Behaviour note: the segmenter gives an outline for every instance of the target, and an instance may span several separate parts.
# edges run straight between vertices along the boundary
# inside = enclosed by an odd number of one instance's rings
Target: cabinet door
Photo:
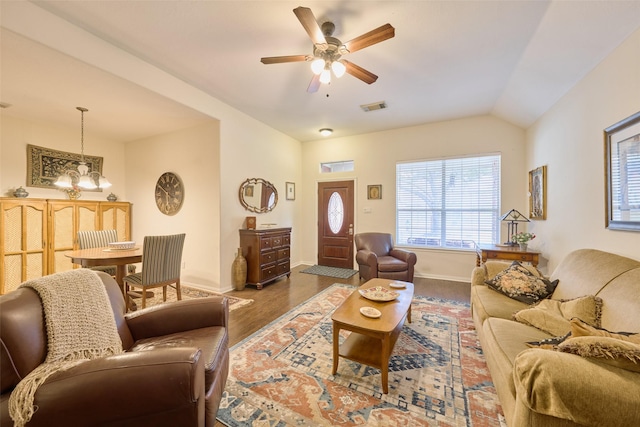
[[[0,276],[0,295],[15,289],[24,281],[40,277],[47,274],[47,250],[45,241],[47,236],[46,201],[33,199],[9,199],[0,201],[0,259],[2,263],[2,272]]]
[[[100,202],[100,229],[105,230],[114,229],[117,231],[118,241],[131,241],[131,230],[130,217],[131,207],[130,203],[124,202],[108,202],[110,203]]]
[[[99,229],[99,223],[98,210],[99,202],[59,201],[49,201],[49,274],[57,272],[67,271],[75,268],[70,259],[63,254],[71,250],[78,249],[77,236],[77,231],[93,231]]]

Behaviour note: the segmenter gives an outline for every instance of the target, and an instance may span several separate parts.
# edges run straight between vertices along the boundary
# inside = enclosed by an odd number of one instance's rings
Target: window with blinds
[[[497,242],[499,238],[500,194],[500,154],[490,154],[481,156],[439,159],[396,164],[396,244],[401,245],[448,248],[474,248],[474,242],[489,244]]]

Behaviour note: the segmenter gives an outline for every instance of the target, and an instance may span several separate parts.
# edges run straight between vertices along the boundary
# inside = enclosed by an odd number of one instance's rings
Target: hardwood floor
[[[344,283],[358,286],[362,283],[357,274],[348,279],[341,279],[303,273],[299,272],[309,266],[303,265],[292,269],[290,278],[284,278],[265,286],[260,291],[250,285],[241,291],[231,291],[226,294],[243,298],[253,299],[254,301],[251,305],[235,310],[230,313],[229,331],[231,347],[298,305],[335,283]],[[414,279],[414,294],[466,302],[470,302],[470,283],[418,278]],[[222,423],[216,420],[215,427],[225,427]]]
[[[304,265],[293,268],[289,279],[285,278],[264,286],[261,291],[252,286],[246,286],[244,290],[228,292],[227,295],[255,300],[252,304],[234,311],[230,313],[230,346],[234,345],[293,308],[335,283],[344,283],[358,286],[361,282],[357,274],[348,279],[340,279],[303,273],[299,272],[309,266]],[[420,278],[414,278],[414,294],[419,295],[430,296],[453,300],[470,302],[470,284],[468,283]]]

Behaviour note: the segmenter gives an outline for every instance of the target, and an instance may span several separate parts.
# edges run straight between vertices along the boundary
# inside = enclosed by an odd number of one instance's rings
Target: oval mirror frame
[[[272,211],[278,203],[278,194],[277,190],[273,184],[261,178],[251,178],[244,181],[239,188],[239,199],[242,206],[248,211],[258,213],[266,213]]]

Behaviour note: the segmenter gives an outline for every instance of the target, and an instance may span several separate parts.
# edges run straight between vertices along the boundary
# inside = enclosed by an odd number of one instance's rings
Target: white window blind
[[[454,248],[474,248],[474,242],[488,244],[497,242],[499,238],[500,196],[500,155],[491,154],[482,156],[440,159],[407,163],[398,163],[396,169],[396,244],[401,245]]]

